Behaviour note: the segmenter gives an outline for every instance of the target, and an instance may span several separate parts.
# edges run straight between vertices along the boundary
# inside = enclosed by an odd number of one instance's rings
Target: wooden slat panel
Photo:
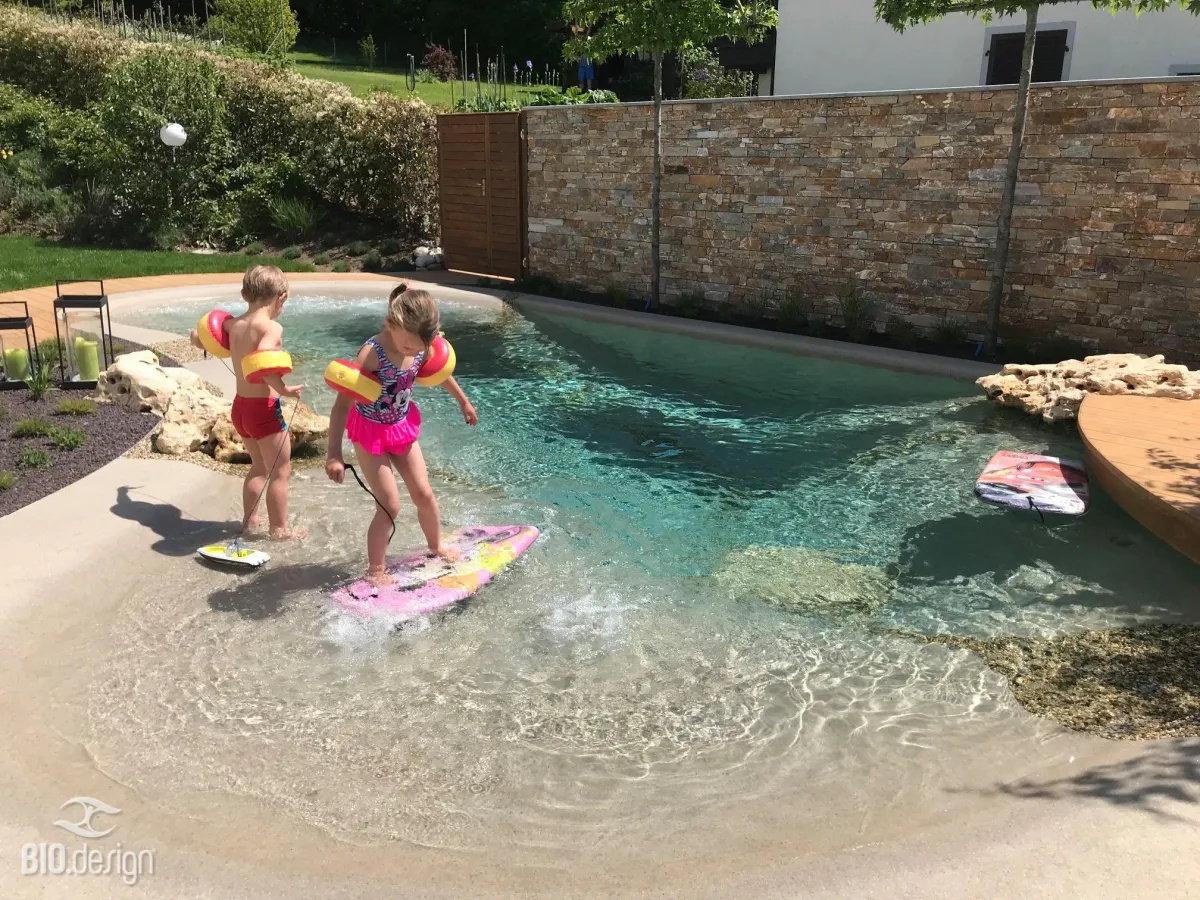
[[[442,244],[448,267],[507,277],[518,277],[521,273],[524,242],[521,180],[523,153],[520,136],[520,114],[497,114],[443,115],[438,118]]]
[[[1127,512],[1154,534],[1196,562],[1200,562],[1200,402],[1125,395],[1087,395],[1080,410],[1078,423],[1083,440],[1088,464],[1096,479]]]

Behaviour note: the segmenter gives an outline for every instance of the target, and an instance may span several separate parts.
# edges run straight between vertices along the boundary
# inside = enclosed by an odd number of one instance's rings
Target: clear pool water
[[[118,776],[160,793],[226,791],[258,797],[349,840],[403,840],[470,848],[500,841],[543,848],[681,829],[718,809],[763,798],[835,796],[849,805],[919,806],[953,762],[983,765],[1023,747],[1052,746],[1058,729],[1029,718],[1014,704],[1002,681],[967,653],[905,641],[893,629],[1030,636],[1141,621],[1190,619],[1199,598],[1191,567],[1100,496],[1083,519],[1050,523],[985,507],[972,497],[972,480],[997,448],[1080,455],[1077,438],[985,404],[970,385],[575,321],[443,304],[445,328],[458,353],[460,381],[480,412],[480,427],[468,430],[444,391],[421,391],[425,448],[448,527],[474,522],[536,524],[545,535],[521,562],[453,615],[420,623],[364,622],[329,609],[327,591],[365,565],[364,535],[372,503],[355,485],[332,486],[317,472],[297,479],[292,507],[313,535],[302,547],[281,548],[271,569],[252,579],[218,575],[180,558],[169,579],[127,600],[116,635],[122,648],[96,687],[91,716],[96,755]],[[284,313],[286,341],[318,411],[332,404],[320,374],[329,358],[351,355],[382,320],[383,302],[296,298]],[[198,319],[200,304],[123,315],[132,324],[184,332]],[[395,545],[417,545],[416,521],[405,509]]]

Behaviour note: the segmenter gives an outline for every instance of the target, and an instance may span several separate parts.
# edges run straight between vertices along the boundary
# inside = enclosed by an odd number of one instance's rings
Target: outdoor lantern
[[[62,281],[55,284],[58,295],[54,302],[56,336],[59,349],[59,365],[64,388],[93,388],[97,386],[100,373],[113,363],[114,357],[111,329],[111,316],[103,281],[99,281],[100,293],[87,295],[61,294]]]
[[[37,341],[35,327],[26,302],[20,301],[2,301],[0,305],[0,389],[11,389],[25,386],[26,379],[30,378],[34,367],[39,364],[36,353]],[[7,315],[8,312],[17,313],[17,308],[21,309],[19,314]]]
[[[183,127],[177,123],[170,123],[162,127],[159,133],[160,139],[167,147],[176,148],[183,146],[186,142],[187,138],[187,134]]]

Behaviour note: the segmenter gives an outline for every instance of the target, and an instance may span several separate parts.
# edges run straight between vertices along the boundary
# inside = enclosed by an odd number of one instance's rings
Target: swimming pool
[[[281,548],[273,568],[249,581],[216,575],[182,560],[170,579],[128,599],[114,633],[122,643],[91,703],[94,751],[109,771],[163,797],[179,791],[225,791],[257,797],[349,840],[408,840],[447,848],[504,844],[549,849],[679,832],[717,810],[736,822],[764,797],[798,799],[787,815],[823,822],[828,803],[919,809],[956,768],[1032,753],[1052,757],[1061,731],[1020,711],[1002,681],[966,652],[907,641],[896,630],[1033,635],[1186,616],[1198,597],[1190,566],[1100,496],[1086,517],[1045,527],[1034,519],[985,507],[972,497],[973,479],[996,448],[1080,455],[1076,438],[987,405],[969,384],[777,354],[557,317],[444,304],[444,328],[457,349],[460,381],[481,415],[478,429],[467,429],[444,391],[420,391],[425,449],[447,524],[530,522],[545,532],[525,559],[449,618],[409,623],[400,633],[332,611],[324,596],[339,579],[361,570],[371,502],[355,485],[333,486],[317,474],[297,479],[292,507],[314,534],[303,547]],[[284,312],[286,339],[312,406],[326,413],[334,397],[320,381],[328,358],[351,355],[382,319],[383,301],[297,297]],[[192,327],[205,305],[184,303],[120,316],[124,322],[182,332]],[[415,521],[405,507],[394,547],[418,543]]]

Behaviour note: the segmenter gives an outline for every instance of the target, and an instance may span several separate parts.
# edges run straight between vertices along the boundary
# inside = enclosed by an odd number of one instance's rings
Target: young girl
[[[391,582],[385,557],[394,519],[399,514],[400,498],[393,468],[400,474],[412,499],[431,554],[453,559],[457,552],[442,543],[438,505],[429,482],[418,439],[422,417],[411,395],[416,375],[440,327],[440,312],[431,294],[401,284],[391,292],[384,329],[365,343],[356,358],[361,370],[375,374],[384,387],[378,400],[371,404],[356,403],[339,393],[330,416],[326,470],[328,477],[340,485],[345,475],[342,445],[344,431],[354,445],[357,462],[383,510],[377,507],[368,531],[368,578],[379,586]],[[477,413],[452,377],[441,385],[458,401],[465,422],[473,427],[477,422]]]

